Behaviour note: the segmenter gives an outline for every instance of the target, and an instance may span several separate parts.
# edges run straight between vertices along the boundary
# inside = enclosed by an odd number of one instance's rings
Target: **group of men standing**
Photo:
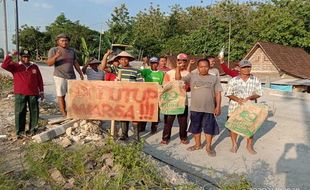
[[[56,38],[57,46],[50,49],[48,55],[47,65],[54,66],[54,77],[57,99],[60,111],[65,118],[67,114],[65,97],[67,92],[67,80],[76,79],[74,68],[78,73],[82,81],[86,73],[88,80],[134,81],[132,82],[156,82],[161,85],[165,85],[171,81],[179,80],[183,80],[185,84],[184,87],[185,91],[191,93],[190,108],[188,106],[188,101],[186,97],[184,113],[176,115],[164,115],[164,125],[161,144],[168,144],[171,136],[171,130],[176,116],[179,124],[179,129],[180,143],[185,144],[189,144],[187,133],[189,132],[194,135],[195,144],[186,150],[193,151],[198,150],[202,148],[201,137],[202,130],[204,132],[206,141],[206,151],[209,156],[215,156],[216,152],[212,147],[212,140],[214,136],[219,134],[219,127],[215,118],[221,114],[221,94],[223,90],[220,80],[219,71],[214,67],[215,57],[210,57],[207,59],[201,59],[197,61],[190,60],[186,54],[181,53],[177,56],[176,65],[174,69],[167,67],[167,57],[151,57],[148,64],[143,65],[140,69],[132,67],[129,62],[135,59],[132,55],[124,51],[112,57],[112,51],[108,50],[101,60],[90,59],[81,70],[74,49],[69,47],[70,38],[64,34],[59,34]],[[42,77],[38,68],[35,64],[31,64],[29,60],[30,54],[26,52],[21,52],[21,63],[14,63],[9,54],[5,59],[1,67],[13,73],[14,80],[16,132],[19,137],[25,130],[25,119],[27,102],[30,108],[31,118],[30,128],[34,133],[37,129],[37,121],[39,113],[37,100],[40,94],[43,99],[43,82]],[[233,71],[226,67],[222,56],[220,60],[223,70],[230,75],[234,74],[233,78],[229,81],[227,91],[225,96],[229,98],[228,118],[238,105],[241,105],[248,101],[256,101],[262,94],[261,84],[257,78],[250,73],[252,64],[247,60],[242,60],[239,64],[238,71]],[[134,138],[138,140],[141,139],[139,133],[145,131],[146,126],[146,122],[141,122],[131,121],[134,133]],[[122,131],[120,139],[124,140],[128,139],[128,133],[130,121],[120,121],[119,124]],[[236,141],[238,135],[230,130],[232,145],[231,151],[236,152],[238,148]],[[253,147],[253,137],[247,139],[247,149],[252,154],[256,153]],[[152,122],[151,127],[151,134],[156,133],[158,128],[158,122]],[[190,71],[189,64],[196,64],[197,69]],[[190,126],[187,130],[188,124],[188,110],[190,110]]]

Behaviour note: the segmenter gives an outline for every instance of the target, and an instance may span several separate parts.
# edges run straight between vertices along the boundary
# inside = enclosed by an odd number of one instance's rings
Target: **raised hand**
[[[193,59],[192,58],[189,62],[190,65],[192,65],[196,63],[197,62]]]
[[[55,57],[56,59],[60,57],[61,56],[61,52],[60,49],[57,48],[57,50],[55,54]]]

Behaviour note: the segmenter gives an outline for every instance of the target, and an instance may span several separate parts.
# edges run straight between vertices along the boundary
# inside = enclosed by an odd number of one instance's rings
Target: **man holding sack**
[[[230,100],[229,102],[228,115],[229,118],[235,110],[241,105],[245,104],[246,102],[251,101],[256,102],[258,98],[262,96],[262,89],[260,81],[256,77],[251,74],[251,70],[252,66],[251,62],[247,60],[243,60],[239,63],[240,69],[239,75],[231,79],[228,84],[228,88],[226,94],[226,95]],[[238,134],[231,130],[230,132],[232,144],[231,152],[236,153],[238,148],[237,145],[237,140]],[[257,154],[253,147],[253,136],[247,138],[247,150],[252,154]]]

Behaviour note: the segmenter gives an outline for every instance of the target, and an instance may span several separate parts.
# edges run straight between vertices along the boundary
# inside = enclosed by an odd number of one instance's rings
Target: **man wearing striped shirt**
[[[139,70],[130,66],[129,62],[134,60],[134,57],[125,51],[122,51],[115,57],[119,62],[121,66],[118,70],[117,76],[117,80],[120,81],[143,82],[143,79]],[[124,140],[128,139],[129,121],[121,121],[120,123],[122,131],[122,135],[120,139],[120,140]],[[134,121],[132,121],[133,128],[135,139],[139,141],[140,137],[139,135],[138,122]]]
[[[228,88],[226,94],[226,96],[230,99],[228,111],[228,118],[232,112],[240,105],[248,101],[254,101],[256,102],[258,98],[262,96],[262,89],[260,81],[254,76],[250,73],[252,65],[250,61],[246,60],[243,60],[239,63],[240,67],[240,72],[239,76],[237,76],[231,79],[228,84]],[[234,153],[236,153],[238,148],[236,140],[238,135],[235,133],[231,131],[232,149],[230,150]],[[252,154],[256,154],[256,152],[253,147],[253,135],[252,137],[247,139],[247,150]]]

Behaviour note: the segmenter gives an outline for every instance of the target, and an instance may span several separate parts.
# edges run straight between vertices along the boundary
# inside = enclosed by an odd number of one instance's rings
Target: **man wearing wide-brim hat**
[[[82,70],[83,74],[87,75],[87,79],[90,80],[104,80],[104,72],[98,69],[98,65],[99,66],[101,62],[95,58],[90,58],[90,60],[83,66]]]
[[[66,117],[67,114],[66,109],[65,97],[67,92],[67,80],[76,79],[76,74],[75,76],[74,68],[79,74],[83,81],[84,77],[79,65],[77,55],[74,49],[69,47],[70,38],[65,34],[62,33],[56,36],[56,40],[57,46],[50,49],[48,53],[48,60],[45,62],[50,66],[54,66],[54,75],[53,73],[54,78],[59,108],[63,116]]]
[[[119,67],[119,63],[117,59],[114,58],[117,56],[112,56],[112,50],[107,50],[107,51],[104,55],[101,61],[101,63],[98,67],[98,69],[105,72],[105,80],[108,81],[115,81],[117,76],[117,72]],[[111,55],[112,57],[109,59],[108,59]]]
[[[117,59],[121,66],[118,70],[117,76],[117,80],[122,81],[139,82],[143,82],[143,79],[139,70],[130,66],[129,62],[134,60],[135,58],[130,54],[125,51],[122,51],[114,58]],[[125,140],[128,138],[129,122],[130,121],[121,121],[120,123],[122,131],[122,135],[120,139],[121,140]],[[134,133],[134,137],[137,141],[138,140],[140,139],[138,126],[138,122],[132,121],[133,129]]]

